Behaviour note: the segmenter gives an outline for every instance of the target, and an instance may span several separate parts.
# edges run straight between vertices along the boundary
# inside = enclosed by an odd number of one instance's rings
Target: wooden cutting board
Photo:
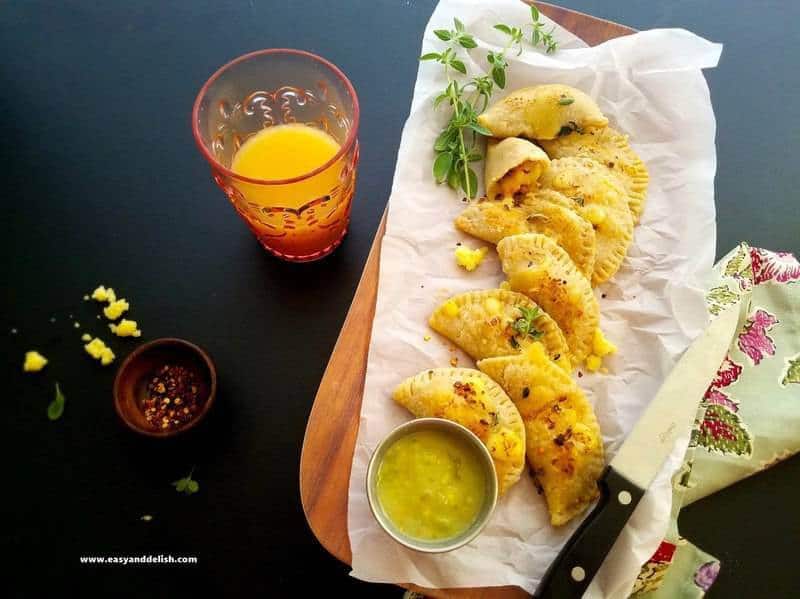
[[[348,490],[352,458],[359,425],[359,418],[378,283],[380,250],[386,219],[385,213],[376,235],[352,303],[319,387],[308,421],[302,451],[300,469],[300,493],[305,516],[316,538],[330,553],[343,562],[350,565],[352,557],[347,530],[347,512]],[[618,24],[552,5],[537,2],[540,11],[591,45],[595,45],[613,38],[633,33],[633,29]],[[412,585],[403,585],[431,597],[465,599],[526,597],[525,593],[517,587],[462,589],[420,589]]]

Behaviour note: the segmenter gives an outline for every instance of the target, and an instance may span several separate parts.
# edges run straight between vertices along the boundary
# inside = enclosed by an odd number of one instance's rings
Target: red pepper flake
[[[454,392],[455,394],[464,398],[469,398],[474,395],[475,395],[475,391],[470,383],[464,383],[457,381],[453,384]]]
[[[199,392],[199,385],[193,372],[182,366],[166,364],[159,369],[150,377],[147,387],[147,397],[143,403],[145,417],[149,424],[156,429],[165,431],[172,430],[182,427],[196,416],[201,406],[201,398]]]

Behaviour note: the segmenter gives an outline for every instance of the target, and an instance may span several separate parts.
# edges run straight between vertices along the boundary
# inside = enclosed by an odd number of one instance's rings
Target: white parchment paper
[[[700,69],[716,66],[722,48],[681,29],[645,31],[591,48],[556,25],[561,50],[550,56],[528,47],[520,57],[511,56],[506,91],[496,93],[494,100],[519,87],[560,81],[588,92],[615,126],[628,134],[652,174],[647,205],[622,268],[610,282],[598,288],[603,331],[620,349],[608,362],[609,375],[585,375],[578,381],[594,404],[610,460],[690,341],[707,325],[701,280],[713,264],[716,228],[713,195],[715,167],[715,121],[706,82]],[[467,355],[450,352],[448,343],[427,328],[427,318],[436,305],[450,295],[470,290],[497,287],[504,278],[493,250],[478,270],[470,274],[457,267],[452,253],[459,241],[473,248],[484,244],[455,230],[452,219],[464,208],[460,195],[431,181],[432,145],[446,119],[445,111],[434,112],[431,101],[447,84],[440,65],[422,63],[419,69],[411,111],[402,134],[381,255],[379,286],[360,421],[349,488],[348,528],[352,552],[352,575],[368,581],[409,582],[428,587],[517,585],[532,592],[551,561],[579,521],[558,529],[551,527],[543,498],[537,494],[527,474],[499,502],[491,523],[477,539],[454,553],[427,556],[401,547],[384,534],[370,514],[365,491],[365,474],[370,455],[383,436],[411,416],[389,399],[398,382],[426,368],[448,366],[452,355],[458,355],[459,366],[474,367]],[[679,466],[688,441],[688,430],[652,485],[586,595],[625,598],[642,564],[650,557],[665,533],[671,504],[670,476]],[[491,25],[502,22],[514,25],[529,22],[528,6],[516,1],[441,0],[425,30],[423,51],[442,48],[432,30],[452,27],[452,17],[458,16],[480,44],[465,60],[470,74],[486,71],[485,52],[502,48],[504,39]]]

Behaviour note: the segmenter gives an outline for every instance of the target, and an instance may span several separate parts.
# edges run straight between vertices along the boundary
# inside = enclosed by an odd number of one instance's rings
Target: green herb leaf
[[[454,24],[457,32],[463,32],[465,29],[463,24],[459,19],[455,18],[454,19]]]
[[[538,44],[540,40],[540,32],[538,28],[535,28],[532,33],[532,45],[535,45],[534,46]]]
[[[492,79],[499,88],[503,89],[505,88],[506,80],[505,69],[500,66],[496,65],[491,70]]]
[[[455,59],[449,63],[452,68],[457,71],[463,74],[466,74],[466,67],[465,65],[462,61]]]
[[[58,383],[56,381],[55,388],[55,396],[48,406],[47,411],[48,419],[52,421],[58,420],[63,414],[65,406],[65,397],[61,391]]]
[[[492,135],[491,131],[490,131],[476,122],[469,124],[469,128],[478,133],[482,135],[487,137],[491,137]]]
[[[459,173],[456,169],[451,169],[449,173],[447,178],[447,182],[448,186],[454,190],[458,189],[460,180]]]
[[[559,99],[558,104],[564,106],[571,105],[575,100],[571,97],[563,96]]]
[[[433,174],[436,181],[440,183],[445,181],[453,165],[453,155],[449,152],[441,152],[436,158],[433,165]]]
[[[457,135],[457,131],[448,127],[449,128],[444,129],[437,139],[434,144],[434,149],[437,153],[439,152],[443,152],[449,149],[451,144],[455,139]]]
[[[430,53],[426,53],[419,57],[419,61],[437,60],[442,56],[438,53],[432,52]]]
[[[511,33],[511,29],[508,25],[502,24],[496,24],[495,26],[494,24],[494,29],[498,30],[506,34],[510,35]]]
[[[472,36],[468,35],[462,35],[459,39],[459,44],[464,48],[469,49],[476,48],[477,44]]]
[[[199,483],[192,478],[194,470],[193,467],[188,476],[185,477],[171,483],[176,488],[177,492],[189,495],[196,493],[199,489]]]
[[[538,8],[534,5],[532,3],[531,8],[531,12],[532,20],[535,22],[539,21],[540,15]]]
[[[434,33],[440,40],[445,41],[450,41],[452,37],[451,33],[449,31],[445,30],[434,30]]]

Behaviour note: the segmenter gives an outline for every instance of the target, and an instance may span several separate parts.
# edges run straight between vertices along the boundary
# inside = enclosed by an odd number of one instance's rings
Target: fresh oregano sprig
[[[473,80],[462,86],[453,76],[453,71],[466,75],[466,66],[458,57],[457,48],[471,49],[478,46],[472,36],[466,31],[462,22],[454,18],[455,30],[434,30],[435,36],[449,44],[441,53],[433,52],[421,55],[420,60],[424,61],[433,60],[443,65],[448,84],[444,91],[435,98],[433,107],[438,108],[445,100],[452,109],[451,118],[433,145],[436,155],[433,167],[433,174],[436,181],[440,183],[446,182],[454,189],[461,188],[470,199],[477,194],[478,183],[477,175],[469,164],[479,160],[483,157],[475,148],[478,134],[490,136],[490,132],[478,124],[477,117],[479,113],[474,103],[465,95],[473,91],[476,100],[483,97],[481,110],[485,107],[491,94],[491,88],[487,89],[485,80]]]
[[[535,46],[541,43],[545,49],[546,53],[552,53],[556,51],[558,45],[553,35],[555,28],[554,26],[549,32],[544,31],[545,24],[541,22],[539,10],[533,5],[531,5],[532,28],[531,43]]]
[[[451,118],[434,143],[435,158],[433,166],[433,175],[437,183],[447,183],[451,188],[463,190],[467,197],[472,198],[477,194],[478,178],[469,163],[481,160],[483,156],[477,148],[478,135],[490,136],[491,132],[478,123],[477,117],[487,107],[495,86],[505,89],[507,64],[506,53],[515,47],[519,56],[523,51],[522,43],[525,36],[523,28],[500,24],[493,26],[510,38],[500,52],[489,51],[487,59],[491,66],[490,75],[475,76],[463,85],[454,76],[454,72],[463,75],[467,74],[466,64],[459,58],[459,50],[477,48],[474,37],[466,31],[463,23],[454,17],[454,30],[441,29],[433,30],[437,38],[449,45],[442,51],[426,53],[419,57],[421,61],[435,61],[443,66],[448,83],[444,91],[434,99],[434,110],[446,101],[452,112]],[[536,7],[531,6],[532,28],[531,41],[534,46],[541,42],[548,52],[555,51],[557,44],[552,36],[553,31],[545,32]]]

